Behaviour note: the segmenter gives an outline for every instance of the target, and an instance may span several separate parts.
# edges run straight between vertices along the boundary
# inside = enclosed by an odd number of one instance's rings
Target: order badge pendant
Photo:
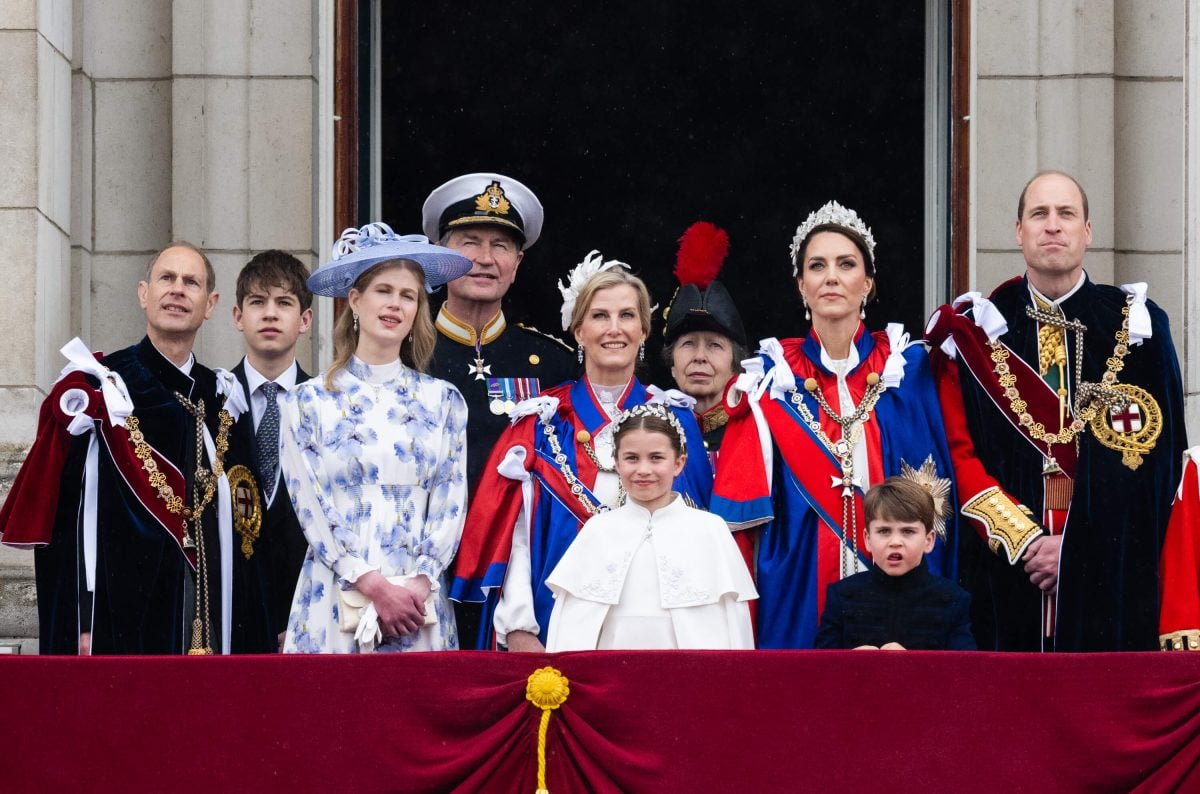
[[[1148,391],[1132,384],[1118,383],[1110,387],[1122,394],[1128,400],[1125,404],[1098,411],[1090,422],[1093,435],[1104,446],[1122,453],[1122,464],[1134,471],[1142,464],[1144,455],[1152,451],[1162,431],[1163,418],[1160,406]]]
[[[252,473],[246,466],[236,465],[228,471],[229,486],[233,499],[233,517],[234,529],[241,539],[241,552],[248,560],[254,552],[254,544],[260,536],[262,521],[262,504],[258,487]]]

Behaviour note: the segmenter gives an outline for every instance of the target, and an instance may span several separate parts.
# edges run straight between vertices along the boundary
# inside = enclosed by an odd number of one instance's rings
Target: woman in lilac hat
[[[301,570],[288,623],[284,652],[323,653],[458,649],[453,611],[445,597],[443,574],[458,546],[466,510],[465,437],[467,409],[455,386],[425,374],[436,341],[426,293],[469,271],[471,261],[450,249],[430,244],[423,236],[398,236],[382,223],[344,231],[330,259],[308,279],[314,294],[346,298],[348,306],[334,326],[334,361],[329,370],[290,393],[283,412],[281,463],[295,510],[310,546]]]

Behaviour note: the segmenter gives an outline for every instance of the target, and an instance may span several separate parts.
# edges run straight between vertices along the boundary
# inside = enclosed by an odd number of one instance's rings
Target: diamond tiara
[[[614,424],[614,431],[618,431],[625,422],[640,416],[652,416],[667,421],[678,435],[682,451],[686,453],[687,441],[685,432],[681,424],[669,407],[661,402],[646,402],[627,410],[618,416]]]
[[[835,225],[854,231],[862,237],[866,244],[873,266],[875,262],[875,241],[870,230],[854,210],[845,207],[836,201],[830,201],[817,210],[809,214],[806,220],[798,226],[790,248],[790,256],[793,266],[793,277],[797,277],[799,272],[797,257],[805,240],[814,228],[823,225]]]

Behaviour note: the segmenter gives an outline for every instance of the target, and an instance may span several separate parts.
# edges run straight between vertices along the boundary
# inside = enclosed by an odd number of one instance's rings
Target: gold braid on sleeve
[[[986,526],[990,549],[997,554],[1002,547],[1010,565],[1015,564],[1031,541],[1043,533],[1042,528],[1034,521],[1032,512],[1024,505],[1016,504],[996,486],[984,491],[961,507],[962,514],[979,521]]]
[[[1200,651],[1200,629],[1184,629],[1159,636],[1161,651]]]

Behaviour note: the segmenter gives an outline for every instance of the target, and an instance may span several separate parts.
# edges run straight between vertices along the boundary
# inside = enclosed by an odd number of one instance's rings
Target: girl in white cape
[[[672,413],[661,403],[645,403],[622,414],[615,423],[614,440],[617,473],[627,497],[622,506],[589,519],[546,581],[556,598],[549,625],[547,651],[610,649],[753,649],[754,643],[748,601],[758,597],[752,578],[725,522],[711,513],[693,508],[671,487],[687,460],[684,431]]]

